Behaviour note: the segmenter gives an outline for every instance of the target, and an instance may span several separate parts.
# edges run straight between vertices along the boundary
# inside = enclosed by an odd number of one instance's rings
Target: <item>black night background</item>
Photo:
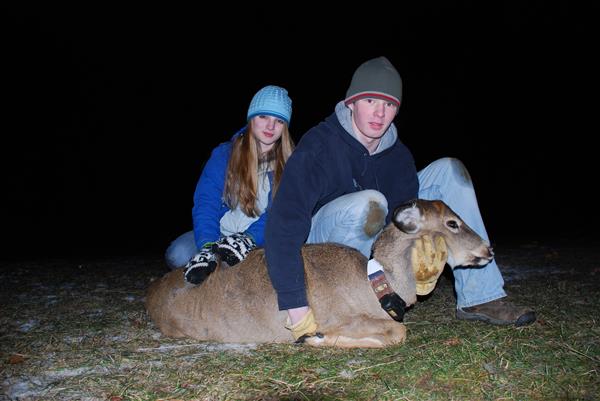
[[[250,98],[260,88],[271,83],[287,88],[293,101],[291,130],[295,139],[332,112],[334,105],[343,98],[355,67],[369,58],[384,55],[395,64],[404,81],[403,105],[396,120],[401,140],[411,148],[419,169],[440,156],[458,157],[466,164],[473,178],[491,240],[511,238],[597,238],[598,223],[596,150],[598,93],[598,7],[571,2],[523,1],[482,7],[475,2],[443,2],[387,8],[382,4],[328,11],[290,4],[289,11],[278,7],[210,8],[75,6],[4,7],[0,14],[2,42],[2,258],[17,259],[61,257],[161,254],[173,238],[191,228],[192,193],[204,162],[215,145],[226,140],[243,125]]]

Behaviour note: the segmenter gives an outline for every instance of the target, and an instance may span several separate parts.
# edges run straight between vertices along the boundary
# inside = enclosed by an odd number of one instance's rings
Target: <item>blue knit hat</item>
[[[270,115],[282,119],[289,125],[291,119],[292,109],[292,102],[286,89],[277,86],[269,85],[258,91],[251,100],[247,115],[248,122],[252,118],[258,115]]]

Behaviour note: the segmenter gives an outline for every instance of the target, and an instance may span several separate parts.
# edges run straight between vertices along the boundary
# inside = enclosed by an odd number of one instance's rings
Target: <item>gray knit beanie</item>
[[[398,72],[388,59],[382,56],[367,61],[360,65],[354,73],[350,86],[346,94],[345,104],[347,105],[363,98],[380,98],[394,103],[398,106],[400,106],[402,95],[402,81]]]

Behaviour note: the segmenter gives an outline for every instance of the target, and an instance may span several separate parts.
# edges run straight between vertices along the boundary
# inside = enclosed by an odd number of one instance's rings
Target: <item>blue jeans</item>
[[[357,249],[368,258],[371,251],[371,247],[384,225],[388,210],[387,200],[383,194],[375,190],[363,190],[338,197],[325,205],[312,217],[310,232],[306,243],[314,243],[333,242],[346,245]],[[365,232],[364,228],[369,218],[376,214],[374,208],[378,208],[383,213],[379,213],[378,229]]]
[[[168,266],[172,269],[183,268],[192,257],[199,252],[195,243],[195,239],[193,231],[188,231],[178,237],[170,244],[165,253],[165,258]]]
[[[311,229],[307,243],[335,242],[354,247],[369,258],[371,247],[379,232],[373,235],[367,235],[363,229],[373,201],[377,202],[387,215],[388,206],[384,196],[379,192],[372,190],[365,190],[340,197],[323,206],[313,217]],[[442,200],[451,208],[476,232],[482,237],[489,241],[479,209],[473,185],[467,170],[459,160],[451,158],[443,158],[433,162],[418,173],[420,189],[418,195],[420,199]],[[480,268],[458,268],[453,269],[458,308],[467,307],[484,303],[507,296],[503,289],[504,282],[495,260]]]

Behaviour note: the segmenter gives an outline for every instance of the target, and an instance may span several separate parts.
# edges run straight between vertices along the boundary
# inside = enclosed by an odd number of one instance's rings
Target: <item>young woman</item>
[[[254,95],[247,112],[247,126],[234,135],[230,141],[218,145],[213,151],[202,172],[195,191],[192,213],[194,230],[182,235],[172,242],[166,252],[167,263],[173,269],[185,266],[185,279],[192,284],[200,284],[217,266],[217,255],[230,266],[242,261],[253,248],[263,245],[267,211],[281,178],[284,166],[294,147],[288,127],[291,119],[292,102],[284,88],[270,85],[263,88]]]

